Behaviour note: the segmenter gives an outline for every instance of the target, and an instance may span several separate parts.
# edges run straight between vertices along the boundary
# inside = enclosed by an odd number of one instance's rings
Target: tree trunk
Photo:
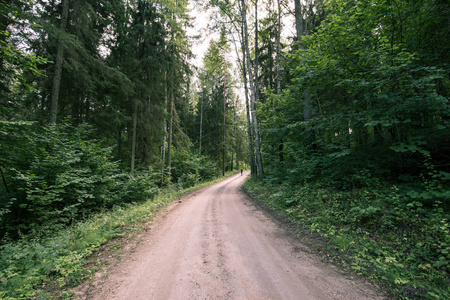
[[[117,155],[117,160],[120,161],[122,157],[122,128],[119,124],[117,140],[117,146],[118,150]]]
[[[294,0],[295,8],[295,16],[296,32],[298,44],[298,49],[300,50],[301,49],[301,45],[302,37],[304,34],[303,21],[302,10],[300,0]],[[310,94],[308,88],[304,93],[303,95],[304,99],[303,101],[304,105],[304,112],[303,110],[304,117],[304,121],[306,121],[310,120],[312,115],[311,100]]]
[[[258,177],[263,178],[264,176],[261,153],[260,151],[259,134],[258,124],[255,106],[255,90],[252,71],[251,72],[250,55],[248,41],[248,30],[246,16],[246,10],[245,1],[241,0],[242,6],[242,16],[244,28],[244,42],[247,61],[247,69],[249,77],[251,96],[251,115],[255,140],[256,159],[258,170]]]
[[[242,69],[244,84],[245,98],[246,110],[247,124],[248,140],[249,144],[250,162],[251,177],[256,176],[257,172],[256,172],[254,152],[253,134],[250,115],[250,109],[248,96],[249,92],[248,91],[248,87],[246,65],[246,59],[244,41],[244,28],[242,23],[241,38],[241,44],[243,56],[242,65]]]
[[[222,161],[223,159],[222,175],[225,176],[225,165],[226,165],[225,161],[226,153],[225,135],[226,129],[225,131],[226,119],[226,89],[225,91],[226,85],[225,86],[226,77],[226,73],[224,73],[224,91],[223,110],[223,149]]]
[[[167,111],[165,111],[165,114],[163,122],[163,135],[161,151],[161,163],[162,161],[161,170],[161,184],[163,184],[164,180],[165,159],[166,151],[166,142],[167,126],[167,122],[166,117]]]
[[[68,12],[69,0],[63,0],[62,5],[63,3],[63,8],[62,12],[60,28],[60,36],[58,40],[57,50],[55,62],[55,69],[53,81],[52,94],[51,102],[50,121],[50,125],[55,125],[57,118],[57,113],[59,96],[61,79],[63,58],[64,46],[64,38],[63,36],[65,32],[67,21],[68,16]]]
[[[134,111],[133,116],[133,127],[132,142],[131,165],[131,172],[133,172],[135,167],[135,162],[136,146],[137,128],[137,99],[135,99]]]
[[[280,67],[280,49],[281,29],[281,7],[280,0],[277,1],[278,11],[277,29],[276,40],[276,70],[277,90],[277,95],[281,94],[281,88]]]
[[[231,164],[231,169],[233,172],[234,168],[234,154],[236,151],[236,161],[238,158],[238,154],[236,148],[236,103],[234,99],[233,102],[233,125],[232,140],[231,138],[232,143],[231,147],[232,151]],[[237,164],[238,166],[238,161]]]
[[[169,183],[171,180],[171,151],[173,139],[173,121],[174,109],[174,105],[173,92],[171,88],[170,93],[170,113],[169,132],[169,136],[168,155],[168,175]]]
[[[259,59],[258,38],[258,0],[255,0],[255,51],[254,70],[255,76],[254,80],[255,90],[255,99],[258,100],[259,98]]]
[[[0,175],[1,173],[3,183],[5,187],[6,191],[9,196],[10,192],[7,185],[5,177],[3,173],[3,171],[0,165]]]
[[[202,140],[202,134],[203,116],[203,104],[206,92],[206,90],[207,89],[203,88],[200,107],[200,120],[199,137],[199,156],[201,156]]]
[[[164,109],[163,128],[163,135],[161,151],[161,186],[164,182],[164,176],[165,162],[166,146],[167,124],[167,110],[168,98],[167,93],[168,95],[167,84],[167,76],[166,76],[164,93],[165,91],[165,105]]]
[[[257,175],[257,170],[255,162],[255,154],[253,134],[252,125],[250,114],[250,108],[248,96],[249,91],[248,90],[246,74],[244,74],[245,97],[246,104],[247,124],[248,137],[249,141],[250,162],[251,176],[253,177]],[[244,68],[245,72],[246,68]]]
[[[298,48],[299,50],[300,48],[300,44],[303,34],[303,18],[302,13],[300,0],[294,0],[295,10],[295,22],[296,28],[297,42],[299,43]]]
[[[8,27],[12,21],[9,16],[9,14],[11,10],[11,5],[12,1],[10,0],[2,0],[4,1],[0,1],[0,5],[2,6],[4,10],[0,15],[0,34],[0,42],[5,43],[6,43],[7,38],[7,34],[2,34],[7,31]],[[4,73],[4,61],[3,63],[4,57],[2,56],[4,55],[0,56],[0,75],[2,80],[6,77]]]

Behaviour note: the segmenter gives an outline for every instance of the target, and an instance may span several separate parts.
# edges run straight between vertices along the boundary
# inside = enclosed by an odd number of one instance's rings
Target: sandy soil
[[[322,262],[320,258],[304,250],[305,246],[290,238],[286,238],[286,233],[254,206],[240,190],[247,174],[242,175],[238,174],[192,194],[172,204],[164,217],[152,224],[152,229],[140,236],[142,241],[135,249],[124,254],[122,260],[109,267],[106,273],[102,272],[95,281],[83,285],[77,292],[77,299],[259,299],[387,299],[373,287],[352,275],[345,274],[332,265]]]

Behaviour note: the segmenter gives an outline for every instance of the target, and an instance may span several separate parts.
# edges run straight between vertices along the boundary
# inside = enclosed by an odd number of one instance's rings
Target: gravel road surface
[[[241,187],[248,173],[243,176],[238,174],[193,193],[170,205],[163,217],[157,218],[151,226],[151,230],[141,234],[139,246],[123,255],[122,259],[109,267],[99,275],[97,279],[83,286],[78,292],[78,299],[155,299],[159,300],[174,299],[318,299],[322,300],[329,299],[387,299],[373,287],[353,275],[346,274],[335,267],[324,262],[309,251],[304,251],[307,247],[286,236],[286,232],[280,228],[249,201],[241,191]]]

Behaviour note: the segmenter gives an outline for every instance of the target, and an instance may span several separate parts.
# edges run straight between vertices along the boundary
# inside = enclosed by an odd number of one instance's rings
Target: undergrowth
[[[438,201],[429,207],[408,197],[400,188],[394,186],[389,189],[363,189],[351,192],[345,192],[314,186],[299,186],[277,185],[255,180],[247,180],[244,186],[246,190],[270,208],[283,212],[300,227],[325,238],[326,242],[319,247],[341,262],[344,267],[366,276],[381,285],[399,299],[450,299],[449,263],[450,259],[450,228],[449,215],[442,208],[442,203]]]
[[[174,185],[161,192],[152,199],[140,204],[132,203],[90,216],[86,221],[79,222],[59,231],[51,233],[47,236],[43,235],[27,235],[18,240],[0,245],[0,299],[8,300],[17,299],[38,299],[69,298],[73,296],[71,288],[81,283],[82,280],[89,279],[89,274],[94,272],[85,263],[91,254],[108,241],[118,237],[132,234],[143,230],[143,224],[153,219],[154,215],[158,209],[178,198],[183,194],[197,189],[223,179],[223,177],[180,190],[179,185]],[[48,291],[50,285],[52,292]]]

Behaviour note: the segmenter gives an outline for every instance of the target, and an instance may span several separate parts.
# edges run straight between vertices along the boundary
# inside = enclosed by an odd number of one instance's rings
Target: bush
[[[217,168],[216,164],[205,157],[204,156],[200,157],[191,153],[181,150],[175,149],[173,150],[172,169],[172,182],[176,182],[181,188],[187,188],[195,185],[200,182],[210,180],[216,176]]]
[[[122,173],[117,163],[111,160],[111,148],[102,148],[98,141],[88,139],[91,129],[88,125],[73,126],[67,123],[56,127],[42,127],[29,123],[14,123],[0,122],[0,152],[4,154],[0,159],[0,163],[4,172],[4,180],[8,188],[0,193],[0,234],[16,237],[21,233],[27,233],[31,231],[40,232],[61,228],[94,212],[124,203],[144,201],[153,197],[158,191],[148,174],[132,176]]]
[[[136,204],[124,204],[125,201],[136,202],[142,197],[151,197],[155,195],[156,191],[152,182],[156,180],[151,172],[142,172],[131,176],[122,174],[116,178],[117,184],[114,192],[123,191],[114,199],[122,199],[121,206],[116,206],[110,210],[103,211],[73,225],[41,236],[28,235],[14,241],[8,241],[0,245],[0,299],[59,299],[72,296],[74,292],[67,290],[90,278],[103,263],[97,255],[91,255],[108,241],[117,237],[123,237],[123,240],[117,240],[109,246],[128,242],[134,233],[138,233],[147,228],[145,224],[152,219],[157,210],[180,196],[184,193],[211,183],[206,183],[187,190],[175,191],[170,187],[164,190],[153,199]],[[152,183],[149,188],[148,183]]]
[[[117,182],[114,190],[116,194],[113,198],[112,204],[137,203],[152,199],[159,193],[159,191],[155,184],[156,178],[152,178],[152,174],[142,173],[137,172],[131,176],[127,174],[122,174]]]

